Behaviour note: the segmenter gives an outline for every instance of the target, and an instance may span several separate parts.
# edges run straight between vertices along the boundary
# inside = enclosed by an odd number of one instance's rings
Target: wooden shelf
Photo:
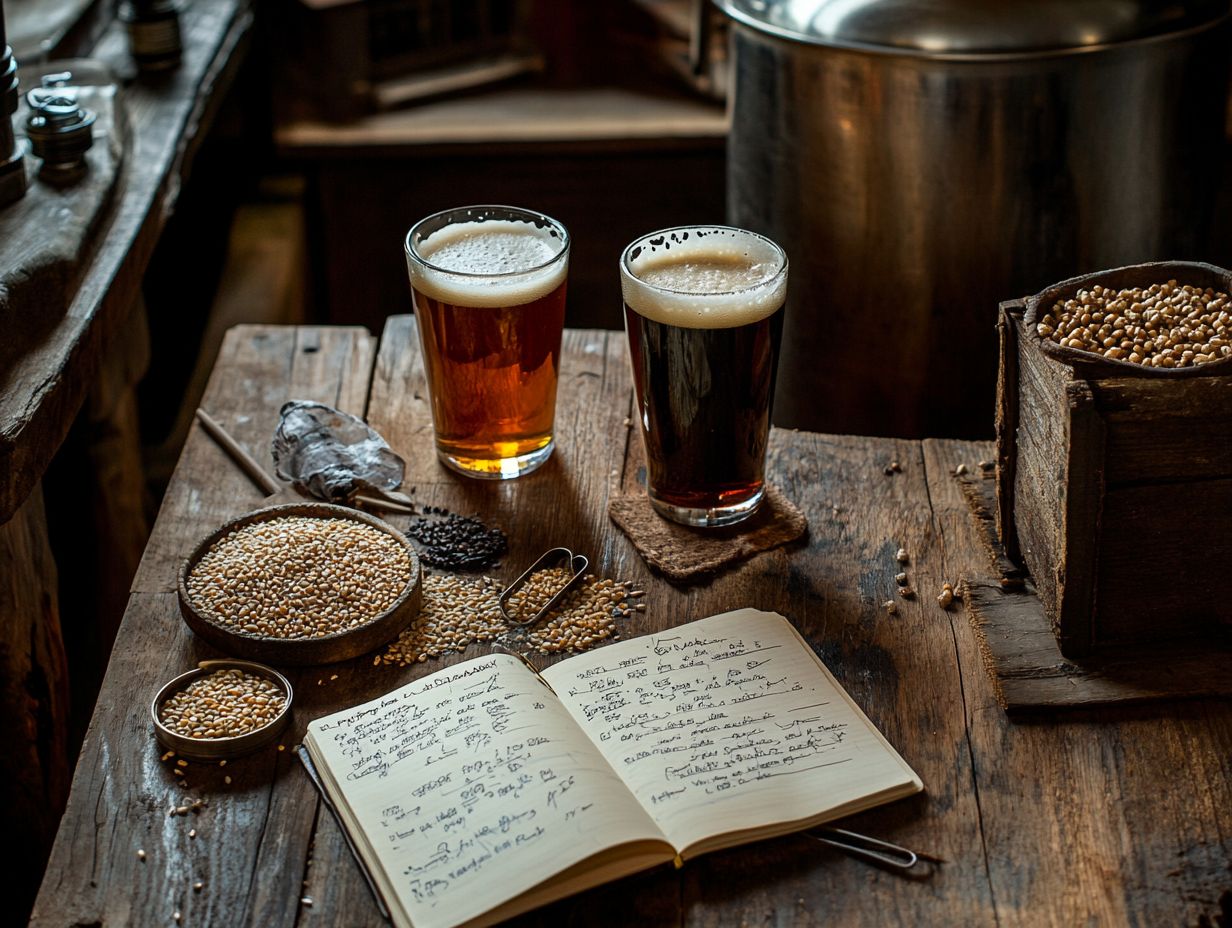
[[[679,95],[659,94],[614,87],[572,89],[505,88],[478,95],[443,100],[376,115],[346,125],[303,120],[282,125],[276,132],[277,143],[285,153],[293,155],[341,153],[355,154],[357,150],[412,149],[454,145],[561,144],[584,142],[639,143],[686,140],[723,142],[730,123],[721,105]]]

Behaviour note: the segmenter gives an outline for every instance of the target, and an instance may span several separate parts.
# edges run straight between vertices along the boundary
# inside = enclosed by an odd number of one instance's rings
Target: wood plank
[[[1108,435],[1107,480],[1110,486],[1128,480],[1136,483],[1172,481],[1194,482],[1232,476],[1232,376],[1211,376],[1166,381],[1150,378],[1117,378],[1090,381],[1099,412],[1105,420]]]
[[[84,85],[77,90],[79,105],[97,116],[92,131],[98,140],[85,154],[86,172],[76,183],[57,187],[32,177],[26,196],[0,210],[0,322],[7,335],[0,347],[0,373],[7,370],[42,341],[59,324],[77,290],[100,243],[99,230],[106,226],[121,177],[122,163],[131,149],[132,133],[123,95],[115,84],[100,86]],[[58,66],[22,67],[20,77],[25,87],[39,87],[42,75],[54,72]],[[25,126],[31,112],[23,94],[18,108],[11,117],[15,126]]]
[[[74,778],[73,788],[32,919],[34,925],[169,923],[174,910],[182,911],[185,924],[294,925],[317,799],[290,752],[265,751],[223,766],[193,764],[186,770],[191,789],[180,788],[153,738],[148,719],[148,701],[163,682],[215,652],[193,637],[180,618],[174,586],[175,567],[196,540],[230,517],[259,505],[263,497],[204,433],[194,427],[142,563]],[[371,372],[375,341],[360,330],[240,326],[228,333],[204,403],[254,452],[265,455],[281,404],[290,397],[313,399],[361,413]],[[294,744],[309,719],[320,713],[317,675],[309,671],[291,677],[301,695],[285,743]],[[168,808],[187,797],[208,799],[209,808],[197,816],[168,817]],[[197,879],[207,883],[201,894],[191,889]]]
[[[1059,604],[1058,639],[1065,654],[1072,657],[1090,654],[1093,645],[1096,587],[1093,579],[1100,564],[1101,518],[1104,492],[1105,426],[1096,409],[1088,382],[1077,380],[1067,384],[1064,417],[1068,424],[1068,444],[1064,447],[1065,471],[1062,483],[1062,545],[1056,565]]]
[[[941,546],[932,521],[920,443],[913,441],[832,436],[773,430],[768,477],[809,517],[810,533],[806,548],[769,551],[705,587],[678,591],[669,624],[744,605],[778,611],[790,617],[851,695],[924,780],[925,794],[848,819],[852,829],[946,858],[923,885],[875,869],[820,847],[804,836],[793,836],[704,858],[683,870],[687,924],[703,926],[808,922],[840,924],[994,925],[996,920],[982,852],[979,814],[964,721],[964,684],[954,660],[953,617],[939,610],[934,597],[946,576]],[[910,601],[898,596],[895,574],[904,569],[919,595]],[[908,550],[911,562],[904,568],[895,558],[899,546]],[[902,473],[884,474],[890,461],[899,461]],[[887,599],[896,602],[896,614],[884,610]],[[626,489],[633,489],[635,475],[625,474]]]
[[[182,67],[162,82],[133,84],[126,90],[125,99],[134,131],[133,144],[122,170],[121,193],[93,260],[63,318],[38,345],[7,366],[0,387],[0,520],[5,522],[25,500],[61,444],[97,374],[103,353],[109,350],[132,307],[156,240],[175,204],[178,191],[218,103],[240,63],[242,47],[253,19],[247,0],[199,0],[181,10],[184,55]],[[130,68],[123,25],[115,22],[92,54],[114,65],[118,74]]]
[[[481,144],[485,146],[534,143],[627,142],[672,140],[725,140],[729,122],[722,106],[683,95],[648,94],[616,87],[592,88],[503,88],[477,95],[420,104],[413,108],[376,114],[345,125],[307,121],[294,122],[277,128],[275,138],[281,148],[296,155],[355,154],[364,150]]]
[[[970,753],[974,766],[986,857],[999,926],[1135,925],[1194,925],[1220,911],[1220,898],[1231,886],[1232,830],[1228,828],[1226,809],[1232,809],[1232,707],[1225,702],[1192,701],[1148,707],[1088,710],[1064,715],[1042,713],[1024,725],[1011,722],[998,706],[992,684],[983,672],[975,634],[955,621],[955,650],[962,669]],[[987,564],[958,486],[951,474],[955,466],[990,456],[986,444],[925,440],[929,495],[948,571],[955,577],[986,576]]]
[[[59,612],[57,570],[48,542],[41,484],[12,518],[0,527],[0,742],[6,746],[0,764],[0,793],[4,798],[0,827],[22,851],[0,877],[0,888],[9,911],[28,912],[39,876],[52,845],[58,817],[68,795],[69,771],[67,740],[69,709],[68,672]]]
[[[1191,641],[1161,642],[1107,651],[1076,661],[1067,660],[1060,652],[1043,608],[1030,583],[1023,590],[1005,591],[996,582],[968,581],[965,586],[971,622],[981,636],[986,667],[992,676],[1002,706],[1013,712],[1153,701],[1200,696],[1232,696],[1232,646],[1220,641],[1195,643]]]
[[[983,572],[963,579],[964,599],[984,662],[1002,708],[1015,712],[1212,695],[1232,695],[1232,644],[1214,635],[1105,647],[1094,656],[1071,660],[1062,655],[1045,610],[1032,581],[1007,558],[996,536],[990,512],[995,503],[993,475],[976,471],[957,481],[988,560]],[[1109,607],[1108,597],[1101,597],[1100,608],[1128,626],[1143,625],[1145,617],[1154,617],[1161,634],[1182,635],[1175,600],[1169,599],[1167,589],[1148,597],[1129,595],[1127,590]],[[1105,535],[1140,552],[1143,541],[1131,525],[1116,525]],[[1141,554],[1134,568],[1140,570]]]

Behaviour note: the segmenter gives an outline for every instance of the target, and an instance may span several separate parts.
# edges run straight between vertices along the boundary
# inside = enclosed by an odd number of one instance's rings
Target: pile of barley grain
[[[374,664],[407,665],[437,657],[448,651],[460,651],[472,643],[506,638],[547,653],[584,649],[618,633],[617,621],[628,617],[634,607],[628,600],[642,594],[628,589],[629,584],[588,575],[543,621],[528,630],[509,625],[500,612],[498,600],[503,588],[500,582],[490,577],[472,578],[425,572],[422,609],[417,619],[382,654],[374,658]],[[532,574],[513,608],[534,613],[532,598],[541,606],[562,586],[568,574],[561,568],[552,568]]]
[[[214,671],[194,680],[163,703],[159,709],[159,721],[170,730],[185,737],[205,740],[240,736],[258,730],[273,722],[286,706],[286,694],[273,680],[235,668]]]
[[[1057,302],[1037,324],[1037,334],[1065,346],[1144,366],[1178,368],[1200,365],[1232,356],[1232,302],[1227,293],[1170,282],[1119,290],[1096,285],[1070,299]]]
[[[240,634],[295,639],[321,637],[365,624],[391,608],[410,581],[412,562],[403,544],[386,532],[354,520],[291,516],[261,521],[238,528],[217,541],[193,568],[187,582],[190,603],[210,619]]]

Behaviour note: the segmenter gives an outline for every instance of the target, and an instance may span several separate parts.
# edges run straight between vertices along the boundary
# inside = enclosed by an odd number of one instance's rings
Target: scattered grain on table
[[[499,580],[484,576],[475,578],[428,571],[424,573],[422,609],[413,623],[380,655],[374,658],[374,664],[405,666],[433,658],[450,651],[460,651],[473,643],[506,639],[548,653],[584,649],[617,634],[619,621],[628,617],[634,606],[631,600],[642,591],[631,591],[625,582],[587,575],[546,618],[532,628],[522,629],[505,621],[497,601],[504,587]],[[534,582],[536,590],[541,583],[546,594],[540,602],[552,598],[549,589],[559,590],[564,579],[551,574]]]
[[[294,639],[322,637],[365,624],[390,609],[405,590],[411,577],[412,560],[403,544],[389,533],[354,520],[295,516],[270,519],[243,526],[218,539],[192,569],[187,582],[190,603],[210,619],[237,634]]]
[[[532,647],[544,653],[553,653],[571,650],[583,650],[615,635],[618,631],[617,620],[627,618],[632,608],[644,610],[644,604],[631,604],[628,585],[611,579],[599,578],[592,574],[586,576],[581,584],[569,592],[557,607],[543,620],[524,631],[524,640]]]

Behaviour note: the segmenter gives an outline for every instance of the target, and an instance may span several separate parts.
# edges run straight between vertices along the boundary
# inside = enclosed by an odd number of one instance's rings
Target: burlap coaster
[[[714,572],[757,554],[794,541],[807,533],[807,521],[802,512],[773,486],[767,485],[766,497],[756,513],[747,520],[729,528],[709,529],[694,529],[668,521],[654,511],[645,492],[614,497],[609,504],[609,517],[629,538],[647,563],[672,581],[688,581]]]

